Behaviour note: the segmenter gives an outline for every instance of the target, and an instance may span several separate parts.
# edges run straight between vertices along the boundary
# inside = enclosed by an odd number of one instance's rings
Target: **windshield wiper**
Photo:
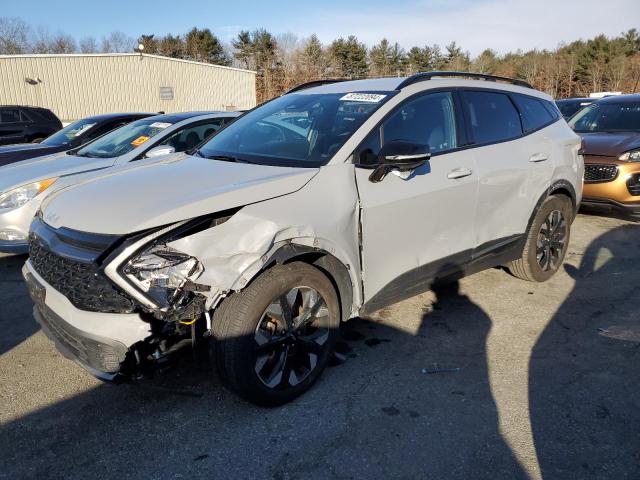
[[[210,156],[204,156],[204,158],[209,159],[223,161],[238,163],[253,164],[256,162],[252,162],[245,159],[242,159],[238,157],[225,155],[212,155]],[[200,156],[203,156],[202,153],[198,152]]]

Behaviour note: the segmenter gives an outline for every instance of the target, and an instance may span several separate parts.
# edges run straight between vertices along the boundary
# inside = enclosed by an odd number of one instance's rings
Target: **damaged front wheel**
[[[270,406],[286,403],[306,391],[316,380],[324,369],[332,353],[339,324],[339,304],[336,292],[331,282],[320,270],[300,261],[285,265],[278,265],[265,272],[243,291],[235,293],[224,301],[215,312],[213,322],[213,357],[223,380],[232,389],[253,403]]]

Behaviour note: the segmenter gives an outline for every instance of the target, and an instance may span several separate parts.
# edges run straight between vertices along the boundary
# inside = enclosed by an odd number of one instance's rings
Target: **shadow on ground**
[[[488,375],[486,340],[493,323],[490,317],[455,285],[440,289],[424,303],[417,332],[380,322],[389,312],[381,311],[377,319],[358,319],[346,324],[338,349],[347,358],[345,363],[329,369],[312,390],[291,404],[275,409],[256,408],[223,389],[215,373],[207,366],[189,359],[155,381],[123,386],[97,385],[0,426],[0,478],[275,478],[398,478],[515,479],[527,477],[500,433],[497,412]],[[640,229],[630,225],[614,229],[592,242],[576,272],[575,287],[535,345],[530,367],[530,403],[534,440],[544,479],[588,478],[638,478],[638,379],[638,343],[605,335],[613,326],[636,327],[640,272]],[[23,322],[4,322],[9,338],[24,338],[32,328],[18,325],[30,321],[31,305],[19,301],[13,314]],[[52,355],[53,368],[69,368],[66,360]]]
[[[27,256],[0,256],[0,332],[0,355],[18,345],[35,333],[39,328],[35,322],[24,321],[29,315],[32,305],[22,278],[21,271],[22,266],[26,260]]]
[[[596,238],[586,250],[578,268],[564,265],[575,281],[574,288],[541,335],[532,352],[529,383],[531,419],[535,444],[542,473],[544,479],[623,478],[640,478],[640,348],[640,228],[635,225],[623,225]]]

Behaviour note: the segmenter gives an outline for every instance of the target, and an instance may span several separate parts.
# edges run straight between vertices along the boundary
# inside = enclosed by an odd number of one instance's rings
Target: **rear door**
[[[469,90],[461,92],[470,140],[474,146],[479,184],[477,214],[475,227],[476,237],[476,256],[507,245],[517,240],[525,231],[537,200],[549,183],[553,168],[551,142],[541,129],[540,116],[544,117],[547,125],[553,121],[550,112],[534,97],[492,90]]]
[[[527,181],[529,172],[528,151],[519,140],[522,136],[522,126],[518,111],[507,93],[487,90],[466,90],[461,92],[463,108],[466,116],[467,128],[475,157],[479,185],[475,224],[475,245],[478,252],[483,253],[494,248],[507,241],[523,231],[522,220],[528,210],[529,199]]]
[[[366,310],[373,310],[428,289],[433,278],[447,275],[457,270],[469,259],[474,243],[473,229],[477,194],[477,181],[473,151],[458,149],[461,142],[460,117],[455,95],[451,91],[424,93],[409,99],[392,111],[379,127],[373,130],[356,151],[356,180],[360,198],[363,277]],[[371,183],[369,177],[381,146],[392,141],[406,141],[430,146],[432,158],[407,178],[391,173],[379,183]]]
[[[0,144],[20,143],[24,141],[24,130],[26,122],[22,120],[19,109],[11,107],[2,107],[0,110]]]

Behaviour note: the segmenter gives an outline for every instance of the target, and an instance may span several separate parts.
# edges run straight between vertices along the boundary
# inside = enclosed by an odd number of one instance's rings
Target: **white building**
[[[139,53],[117,53],[107,54],[0,55],[0,105],[29,105],[50,108],[64,123],[91,115],[115,112],[177,112],[195,110],[231,110],[252,108],[256,104],[255,72],[247,70]]]

